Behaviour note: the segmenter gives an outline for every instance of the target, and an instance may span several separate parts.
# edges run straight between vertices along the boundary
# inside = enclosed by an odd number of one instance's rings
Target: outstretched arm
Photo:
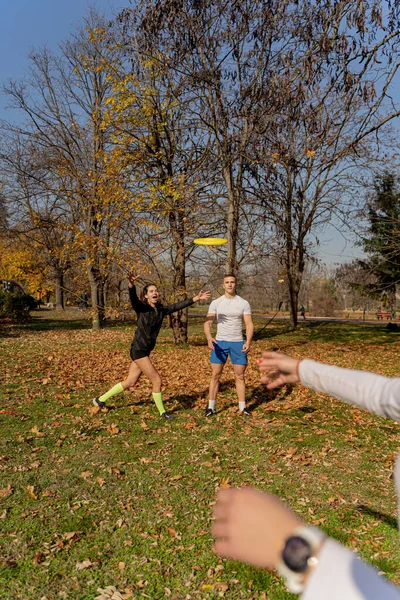
[[[318,391],[332,395],[350,404],[356,405],[380,416],[386,416],[400,422],[400,378],[389,378],[366,371],[353,370],[341,368],[310,360],[300,360],[275,352],[264,352],[262,356],[257,362],[261,371],[273,371],[262,377],[262,381],[268,384],[267,388],[272,389],[284,384],[300,382],[304,385]]]
[[[167,315],[177,311],[185,308],[200,300],[206,300],[210,298],[210,291],[201,291],[198,295],[179,302],[173,303],[168,305],[164,307],[164,314]]]
[[[261,372],[271,371],[269,373],[261,378],[262,382],[267,384],[267,389],[273,389],[282,385],[296,383],[300,381],[298,370],[299,360],[283,354],[275,352],[262,352],[262,359],[257,359],[257,363]]]

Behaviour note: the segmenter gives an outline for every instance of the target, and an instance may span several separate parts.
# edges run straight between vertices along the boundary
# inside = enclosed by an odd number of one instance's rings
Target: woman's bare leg
[[[149,379],[152,384],[152,391],[157,393],[161,392],[161,388],[162,382],[161,377],[151,361],[149,357],[144,357],[133,361],[140,371],[142,373]]]
[[[162,382],[160,375],[152,363],[149,357],[145,357],[140,359],[135,360],[135,362],[142,373],[148,377],[152,384],[152,393],[154,401],[159,412],[162,417],[166,419],[172,419],[175,417],[167,412],[164,406],[162,399],[162,394],[161,390]]]
[[[140,377],[142,372],[139,367],[134,361],[132,361],[129,370],[127,378],[122,382],[115,385],[105,393],[99,397],[93,399],[93,404],[103,409],[106,405],[106,401],[130,387],[133,387],[137,382]]]
[[[140,377],[142,373],[142,371],[135,361],[132,361],[129,370],[128,375],[124,381],[123,380],[121,384],[124,389],[125,390],[132,387],[136,384]]]

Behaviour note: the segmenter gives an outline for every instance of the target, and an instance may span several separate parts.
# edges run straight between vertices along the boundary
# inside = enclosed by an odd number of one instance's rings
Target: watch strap
[[[295,529],[291,537],[299,537],[306,541],[309,545],[311,550],[311,555],[307,562],[309,567],[306,572],[297,573],[290,569],[282,557],[277,567],[279,574],[285,578],[287,589],[294,593],[300,593],[304,590],[306,578],[309,572],[309,568],[314,568],[318,563],[317,555],[326,536],[320,529],[312,526],[302,526]],[[287,542],[290,538],[285,541],[285,546]]]

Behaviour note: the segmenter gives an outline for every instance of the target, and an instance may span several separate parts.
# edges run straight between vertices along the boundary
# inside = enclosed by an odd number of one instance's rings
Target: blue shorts
[[[232,364],[243,365],[247,365],[248,361],[247,358],[247,354],[243,350],[244,341],[235,342],[223,341],[216,340],[216,344],[215,344],[210,357],[210,362],[216,364],[225,364],[227,360],[228,356],[230,356],[231,362]]]

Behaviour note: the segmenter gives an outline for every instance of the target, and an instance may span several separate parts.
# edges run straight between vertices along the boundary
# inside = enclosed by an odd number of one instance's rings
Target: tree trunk
[[[184,234],[184,223],[182,216],[179,212],[171,211],[169,218],[171,230],[175,244],[175,252],[173,289],[176,301],[184,300],[187,296],[186,289],[186,275],[185,270],[186,264],[185,257]],[[174,343],[178,344],[187,343],[188,339],[188,310],[186,309],[172,314],[170,321],[173,333]]]
[[[290,313],[290,320],[292,327],[296,328],[298,324],[298,297],[299,293],[294,284],[293,286],[293,282],[289,277],[289,291]]]
[[[104,314],[104,307],[102,303],[101,292],[101,286],[99,286],[99,282],[96,275],[96,269],[92,267],[88,267],[88,272],[92,309],[91,308],[92,316],[92,329],[96,331],[101,329],[101,321]]]
[[[185,309],[172,314],[171,317],[170,321],[173,333],[174,341],[175,344],[186,344],[188,341],[188,309]]]
[[[236,275],[238,266],[237,261],[237,240],[239,220],[239,203],[237,195],[237,190],[235,190],[231,168],[228,167],[224,169],[224,177],[227,188],[228,202],[227,227],[228,251],[226,266],[226,273],[233,273]]]
[[[108,296],[108,287],[109,287],[107,282],[104,282],[102,293],[102,301],[104,308],[105,312],[106,311]]]
[[[293,327],[296,328],[298,324],[298,302],[303,276],[305,266],[303,242],[302,239],[297,240],[297,247],[293,249],[292,239],[288,238],[287,242],[285,266],[286,268],[288,284],[290,311],[290,320]]]
[[[56,308],[64,310],[64,280],[63,273],[61,272],[57,272],[55,276],[55,290],[56,304]]]
[[[118,280],[116,286],[116,307],[119,309],[121,309],[122,299],[122,280]]]

